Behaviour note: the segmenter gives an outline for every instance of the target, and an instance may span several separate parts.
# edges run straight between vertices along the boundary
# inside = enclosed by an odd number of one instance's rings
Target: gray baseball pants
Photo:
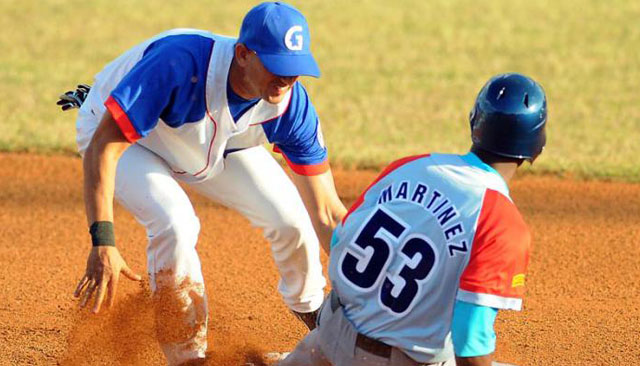
[[[345,316],[342,307],[332,303],[330,295],[323,303],[320,314],[318,327],[312,331],[302,340],[298,344],[288,357],[278,363],[278,366],[455,366],[455,358],[442,362],[425,364],[417,362],[409,357],[398,348],[392,347],[389,357],[383,357],[370,352],[357,345],[358,332]]]

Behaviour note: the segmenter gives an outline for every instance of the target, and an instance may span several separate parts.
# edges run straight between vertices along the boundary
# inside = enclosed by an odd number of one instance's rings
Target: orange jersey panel
[[[460,289],[470,292],[487,294],[513,298],[522,298],[525,287],[525,275],[529,260],[529,254],[531,239],[529,231],[522,217],[514,204],[505,196],[495,190],[487,190],[484,199],[473,243],[469,262],[460,280]]]

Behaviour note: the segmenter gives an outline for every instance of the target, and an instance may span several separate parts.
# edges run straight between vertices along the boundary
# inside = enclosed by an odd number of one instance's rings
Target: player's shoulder
[[[196,37],[212,39],[213,40],[219,37],[222,37],[211,32],[203,30],[191,28],[177,28],[173,29],[170,29],[155,35],[148,40],[152,42],[162,39],[175,36],[182,36],[192,38],[198,38]]]
[[[477,230],[478,234],[501,239],[498,241],[508,243],[512,246],[517,245],[524,247],[528,247],[531,237],[529,229],[523,217],[518,209],[511,199],[502,192],[492,189],[487,189],[484,195],[478,221]]]
[[[412,176],[411,172],[407,172],[407,169],[415,170],[416,166],[423,166],[419,164],[422,160],[427,159],[432,155],[425,152],[425,154],[407,156],[393,161],[385,167],[374,181],[369,186],[365,192],[377,185],[382,184],[390,180],[393,181],[400,179],[404,180],[408,179]]]
[[[488,214],[505,217],[508,216],[514,216],[519,221],[524,221],[516,205],[508,194],[497,189],[487,188],[485,192],[482,204],[482,209],[486,211]]]
[[[405,175],[415,173],[416,177],[420,177],[423,179],[435,179],[442,183],[449,182],[452,186],[455,182],[462,186],[473,183],[473,179],[468,179],[468,182],[462,181],[457,182],[450,178],[454,177],[458,178],[468,173],[463,170],[467,167],[459,154],[446,154],[435,152],[406,156],[398,159],[388,164],[382,171],[381,176],[396,174]]]
[[[162,33],[151,39],[143,51],[141,63],[148,65],[152,65],[162,72],[167,72],[176,73],[190,79],[195,74],[204,81],[204,74],[209,67],[212,51],[214,46],[215,40],[206,33],[198,31],[186,31],[182,29],[178,29]]]
[[[461,155],[455,154],[449,154],[435,152],[425,153],[403,157],[391,162],[384,170],[395,169],[404,166],[421,167],[419,168],[428,167],[436,167],[438,168],[450,166],[463,166],[464,162]]]
[[[384,168],[383,172],[388,174],[397,170],[402,167],[407,166],[412,163],[417,163],[433,156],[431,153],[424,153],[422,154],[412,155],[403,157],[393,161]]]
[[[163,34],[157,38],[152,40],[146,48],[145,53],[163,54],[175,56],[189,56],[198,58],[205,54],[209,54],[214,43],[215,39],[206,33],[196,32],[184,32],[177,30],[174,32],[168,32]]]

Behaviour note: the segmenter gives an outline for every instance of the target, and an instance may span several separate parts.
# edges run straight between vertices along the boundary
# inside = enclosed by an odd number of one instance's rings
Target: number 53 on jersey
[[[411,226],[380,205],[363,224],[355,238],[348,246],[340,259],[338,266],[341,277],[354,289],[361,292],[378,291],[378,299],[381,306],[391,314],[397,316],[404,316],[415,304],[422,284],[428,281],[433,268],[437,262],[438,254],[431,240],[423,234],[407,233]],[[396,256],[400,256],[400,264],[391,265]]]

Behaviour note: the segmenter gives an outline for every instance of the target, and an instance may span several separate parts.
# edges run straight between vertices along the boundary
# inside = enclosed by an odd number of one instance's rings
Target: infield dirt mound
[[[640,365],[640,184],[581,182],[550,177],[525,177],[513,181],[513,196],[533,232],[534,248],[527,283],[528,291],[522,312],[502,312],[497,322],[498,341],[496,359],[519,365]],[[72,157],[0,154],[0,365],[163,365],[163,358],[155,339],[153,312],[148,286],[122,278],[116,306],[96,317],[78,309],[71,293],[83,273],[89,246],[82,199],[81,160]],[[202,224],[199,249],[209,298],[209,365],[236,366],[251,362],[259,364],[262,352],[290,350],[304,334],[304,327],[287,311],[276,291],[277,275],[267,244],[259,232],[235,212],[212,203],[190,192]],[[129,214],[118,207],[115,220],[118,245],[131,268],[145,274],[145,232]],[[369,171],[335,171],[338,192],[349,205],[377,174]]]

